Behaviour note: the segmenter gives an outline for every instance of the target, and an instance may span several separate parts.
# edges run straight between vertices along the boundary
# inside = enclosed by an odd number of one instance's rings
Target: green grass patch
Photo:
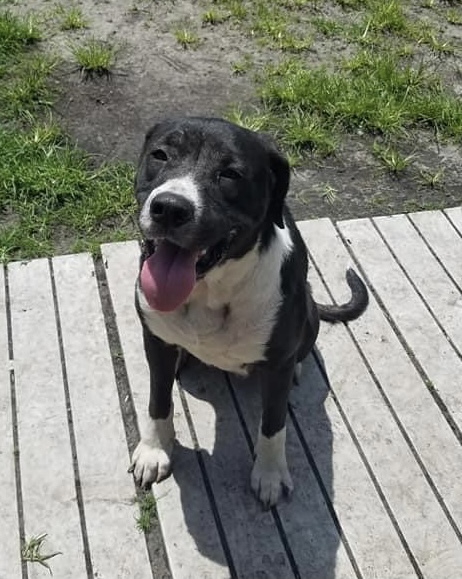
[[[44,541],[46,540],[47,534],[43,534],[35,537],[31,537],[28,541],[26,541],[21,550],[22,560],[31,563],[37,563],[46,568],[51,576],[52,572],[49,562],[50,559],[62,554],[61,552],[56,552],[45,554],[42,550]]]
[[[202,42],[202,41],[198,34],[192,30],[184,27],[174,29],[173,33],[179,45],[185,50],[192,49],[194,50],[198,48]]]
[[[458,25],[462,25],[462,12],[459,7],[459,9],[452,8],[447,10],[446,15],[447,21],[451,24]]]
[[[226,12],[221,11],[214,9],[210,9],[203,13],[201,19],[203,25],[212,25],[212,26],[220,24],[224,22],[230,18],[230,14]]]
[[[446,91],[438,77],[423,66],[415,67],[392,53],[384,54],[362,49],[354,58],[346,61],[334,72],[325,68],[309,69],[301,60],[292,58],[278,65],[269,67],[262,79],[260,93],[265,112],[268,128],[274,128],[287,146],[296,150],[317,150],[325,155],[335,149],[335,136],[340,131],[360,130],[387,136],[416,127],[432,129],[442,135],[460,141],[462,137],[462,104],[460,99]]]
[[[88,26],[88,20],[84,16],[82,11],[79,7],[75,6],[66,7],[59,3],[56,8],[56,15],[60,21],[60,26],[61,30],[77,30],[89,27]]]
[[[42,37],[34,18],[30,17],[21,19],[16,17],[10,11],[0,12],[0,68],[4,66],[6,61],[10,62],[14,56],[18,54],[23,48],[36,42]]]
[[[72,46],[72,53],[82,74],[86,78],[90,78],[93,76],[104,76],[109,77],[111,73],[115,63],[117,53],[117,49],[112,43],[98,39],[92,38],[79,45]]]
[[[139,508],[139,515],[136,520],[136,525],[138,529],[142,532],[148,532],[151,530],[153,519],[154,521],[157,517],[156,500],[154,496],[151,491],[148,491],[143,494],[141,498],[137,497],[136,501],[138,502]]]
[[[19,131],[8,129],[0,129],[0,215],[15,215],[14,221],[2,228],[0,235],[1,260],[52,254],[56,241],[56,232],[65,229],[66,235],[77,238],[97,234],[106,239],[114,219],[133,215],[134,205],[132,191],[133,167],[121,163],[92,168],[93,159],[74,146],[56,125],[36,122],[30,128]]]
[[[251,69],[253,65],[253,61],[251,55],[245,55],[242,59],[233,62],[231,66],[233,74],[237,76],[243,75],[247,73]]]
[[[394,146],[390,144],[385,145],[377,142],[375,142],[373,148],[373,153],[381,162],[388,171],[394,175],[397,176],[410,166],[415,156],[416,155],[411,155],[405,156]]]
[[[134,170],[130,164],[114,163],[95,166],[94,158],[77,148],[52,118],[51,107],[56,96],[51,88],[50,78],[57,64],[56,60],[33,50],[33,46],[42,36],[31,19],[22,19],[7,12],[0,13],[0,261],[51,255],[56,251],[93,250],[103,241],[118,240],[133,236],[135,232],[131,217],[135,211],[132,190]]]

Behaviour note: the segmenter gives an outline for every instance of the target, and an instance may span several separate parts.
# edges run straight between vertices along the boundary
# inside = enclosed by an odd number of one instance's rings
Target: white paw
[[[256,495],[266,508],[275,506],[279,500],[282,492],[287,496],[293,491],[294,486],[287,466],[283,467],[276,465],[264,465],[257,458],[252,470],[251,479],[251,486]]]
[[[269,438],[260,433],[256,448],[256,457],[251,476],[251,486],[256,495],[266,508],[276,505],[283,491],[287,496],[292,492],[294,487],[287,465],[285,453],[285,439],[286,433],[285,427],[273,436]]]
[[[171,457],[173,449],[175,436],[173,421],[173,405],[170,413],[166,419],[153,419],[149,418],[146,427],[145,433],[135,450],[132,457],[132,461],[129,471],[134,473],[135,481],[143,487],[147,487],[154,482],[159,482],[169,475],[171,466]]]
[[[171,466],[171,453],[162,448],[154,447],[145,441],[141,440],[133,453],[132,462],[129,470],[134,474],[135,481],[143,487],[147,487],[154,482],[159,482],[169,475]]]

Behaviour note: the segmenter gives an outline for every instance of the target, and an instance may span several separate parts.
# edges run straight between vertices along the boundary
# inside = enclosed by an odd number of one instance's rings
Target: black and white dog
[[[296,366],[312,349],[318,333],[320,318],[332,321],[351,321],[363,312],[369,302],[366,287],[352,270],[347,271],[347,280],[352,292],[351,301],[341,306],[320,306],[313,301],[307,283],[307,253],[303,240],[285,203],[290,174],[288,163],[268,137],[214,118],[182,118],[162,121],[148,132],[140,160],[135,185],[140,211],[139,221],[144,240],[140,272],[136,287],[136,305],[142,323],[145,349],[150,372],[149,431],[145,433],[135,451],[131,468],[137,481],[145,487],[169,475],[174,441],[173,413],[171,393],[180,353],[184,349],[205,363],[230,372],[245,375],[252,371],[261,372],[262,394],[262,416],[251,480],[252,489],[266,507],[276,504],[283,489],[288,493],[294,488],[285,457],[286,420],[287,404]]]

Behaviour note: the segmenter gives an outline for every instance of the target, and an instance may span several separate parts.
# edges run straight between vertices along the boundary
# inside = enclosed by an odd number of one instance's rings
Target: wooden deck
[[[299,223],[313,262],[310,277],[318,301],[343,301],[349,293],[343,274],[350,263],[369,281],[371,304],[363,317],[347,326],[323,324],[316,353],[305,361],[301,384],[292,391],[288,427],[288,461],[296,487],[291,502],[282,501],[279,508],[264,512],[249,491],[252,447],[259,419],[258,387],[224,373],[192,364],[183,373],[175,391],[175,422],[179,443],[175,450],[173,475],[154,489],[172,579],[221,579],[232,577],[251,579],[401,579],[461,579],[462,567],[462,208],[333,223],[327,219]],[[147,369],[142,352],[140,330],[133,306],[133,285],[138,265],[137,242],[103,245],[105,271],[98,271],[88,253],[9,264],[0,276],[0,579],[31,579],[49,577],[48,570],[37,563],[21,563],[20,543],[47,532],[44,553],[62,552],[49,560],[55,579],[142,579],[156,577],[156,563],[136,525],[135,486],[127,471],[130,449],[137,439],[127,424],[132,403],[139,421],[144,420],[148,387]],[[109,287],[110,298],[101,299]]]

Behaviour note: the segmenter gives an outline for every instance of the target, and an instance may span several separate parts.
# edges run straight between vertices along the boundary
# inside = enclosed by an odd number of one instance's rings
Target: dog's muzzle
[[[149,237],[153,251],[144,261],[140,275],[140,286],[150,307],[161,312],[169,312],[176,309],[186,301],[193,290],[197,280],[205,276],[208,271],[223,260],[237,232],[233,229],[217,242],[207,245],[203,242],[199,243],[193,241],[195,236],[190,234],[196,229],[194,205],[186,198],[170,192],[162,192],[151,200],[149,208],[143,208],[144,216],[149,209]],[[142,229],[146,230],[146,220],[141,218]]]

